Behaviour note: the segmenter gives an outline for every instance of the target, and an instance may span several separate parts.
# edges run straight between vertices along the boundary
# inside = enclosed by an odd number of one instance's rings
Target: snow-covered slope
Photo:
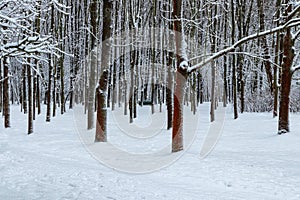
[[[209,127],[209,105],[205,104],[200,106],[198,127],[196,137],[192,145],[182,157],[171,165],[151,173],[137,174],[120,172],[100,163],[90,154],[82,143],[77,132],[78,126],[74,120],[74,111],[69,111],[64,115],[53,118],[51,123],[44,123],[44,116],[39,116],[35,123],[35,133],[31,135],[26,135],[26,116],[18,112],[20,107],[12,107],[12,128],[8,129],[0,128],[0,199],[6,200],[17,199],[83,199],[114,200],[132,199],[136,200],[145,199],[149,200],[164,199],[176,200],[217,199],[300,199],[300,115],[291,114],[291,133],[280,136],[276,135],[277,121],[268,113],[259,114],[255,113],[242,114],[239,119],[233,120],[230,108],[228,108],[222,135],[214,150],[205,159],[200,159],[200,149]],[[161,146],[155,143],[166,145],[170,142],[170,132],[164,131],[159,132],[150,144],[135,141],[134,138],[127,140],[119,135],[123,134],[119,126],[113,123],[113,115],[109,111],[109,140],[116,145],[134,152],[145,151],[152,151]],[[145,124],[146,119],[139,120]]]

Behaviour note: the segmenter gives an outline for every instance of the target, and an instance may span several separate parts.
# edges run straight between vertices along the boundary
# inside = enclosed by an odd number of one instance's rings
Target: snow
[[[188,67],[189,66],[187,61],[185,60],[181,62],[179,66],[179,67],[183,69],[187,69]]]
[[[35,133],[31,135],[26,135],[27,116],[20,113],[18,106],[12,106],[12,129],[0,128],[0,199],[100,199],[114,199],[118,200],[129,199],[145,199],[149,200],[158,199],[192,200],[201,199],[264,199],[268,200],[285,199],[300,199],[300,130],[300,114],[291,114],[291,132],[280,136],[276,135],[277,125],[277,119],[273,119],[271,113],[244,113],[236,120],[232,120],[232,110],[229,106],[225,112],[217,113],[217,125],[223,133],[218,135],[219,141],[211,153],[203,159],[200,159],[201,148],[210,127],[209,118],[209,104],[205,103],[198,108],[197,116],[187,114],[189,109],[185,109],[185,121],[196,133],[195,138],[191,137],[192,146],[173,162],[149,173],[135,174],[110,168],[98,161],[81,139],[83,127],[86,118],[82,115],[81,122],[78,111],[82,108],[78,107],[72,111],[68,111],[65,115],[52,118],[51,124],[44,122],[45,116],[38,116],[35,122]],[[168,147],[171,137],[170,132],[165,130],[165,116],[161,113],[156,113],[154,118],[150,113],[150,107],[138,107],[140,116],[133,125],[140,129],[154,125],[157,129],[154,135],[149,135],[146,131],[141,134],[134,128],[125,124],[129,117],[120,116],[121,109],[114,112],[108,111],[108,139],[111,144],[132,153],[158,152],[162,148]],[[163,154],[155,154],[168,158],[172,157],[168,151]],[[126,135],[129,127],[131,135]],[[145,135],[152,136],[145,139]],[[0,123],[4,123],[2,117]]]

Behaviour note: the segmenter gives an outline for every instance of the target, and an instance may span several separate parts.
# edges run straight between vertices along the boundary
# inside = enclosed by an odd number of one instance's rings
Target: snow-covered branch
[[[299,70],[300,70],[300,65],[296,66],[295,66],[291,68],[291,72],[292,74]]]
[[[270,59],[266,59],[258,55],[256,55],[246,52],[229,52],[229,54],[240,54],[250,57],[264,61],[270,62],[271,64],[278,67],[279,68],[281,68],[281,66],[275,63],[271,60]]]
[[[51,43],[51,36],[48,36],[43,38],[39,37],[27,37],[19,41],[15,42],[11,42],[4,45],[0,47],[1,52],[0,54],[0,58],[2,58],[6,56],[15,57],[13,56],[18,56],[26,54],[39,53],[50,53],[56,46],[57,45]]]
[[[250,35],[239,40],[237,42],[230,46],[222,50],[207,58],[201,62],[193,66],[189,67],[188,72],[192,72],[204,66],[214,60],[233,51],[238,47],[243,44],[254,39],[268,35],[281,31],[287,28],[296,26],[300,25],[300,18],[296,18],[289,21],[285,24],[272,29],[257,33]]]

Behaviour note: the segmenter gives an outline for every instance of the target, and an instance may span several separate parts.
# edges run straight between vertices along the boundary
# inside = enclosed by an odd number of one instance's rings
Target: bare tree
[[[113,2],[110,0],[104,0],[103,3],[103,27],[102,40],[101,66],[101,74],[98,86],[96,90],[97,98],[97,114],[96,131],[95,142],[106,142],[107,140],[107,119],[106,96],[108,80],[108,73],[110,57],[110,43],[109,39],[111,36],[112,27],[111,24],[111,11],[113,7]]]
[[[176,49],[177,65],[176,78],[174,96],[174,100],[173,98],[174,104],[173,122],[172,137],[172,152],[177,152],[183,150],[183,104],[184,90],[186,83],[188,75],[188,61],[186,53],[186,46],[183,28],[182,23],[182,0],[173,0],[173,11],[174,25]]]

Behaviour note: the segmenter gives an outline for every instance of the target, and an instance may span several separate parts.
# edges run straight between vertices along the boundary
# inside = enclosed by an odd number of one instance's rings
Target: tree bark
[[[27,114],[27,97],[26,76],[27,65],[23,65],[22,68],[22,105],[24,114]]]
[[[113,7],[113,1],[111,0],[103,0],[103,28],[102,38],[101,67],[101,71],[102,71],[100,80],[99,81],[99,86],[97,90],[98,101],[97,112],[96,134],[95,138],[95,142],[106,142],[107,140],[107,115],[106,100],[106,96],[108,80],[107,81],[109,72],[108,71],[110,56],[110,51],[111,45],[109,39],[111,36],[112,29],[111,24],[111,11]]]
[[[291,68],[293,63],[294,55],[294,49],[293,51],[294,42],[291,33],[290,29],[288,28],[284,37],[283,46],[283,61],[282,66],[281,87],[280,104],[279,111],[278,134],[282,134],[290,131],[289,126],[289,100],[291,86],[292,76]]]
[[[279,91],[278,82],[278,69],[276,65],[274,65],[273,74],[274,79],[273,84],[274,97],[273,110],[273,116],[274,118],[278,116],[278,96]],[[275,47],[275,64],[280,65],[279,58],[281,54],[280,49],[280,32],[277,32],[275,38],[276,36]],[[279,26],[280,10],[280,8],[281,0],[277,0],[276,3],[276,7],[277,11],[276,12],[275,19],[277,20],[276,25]]]
[[[90,73],[89,80],[88,109],[88,122],[87,129],[91,129],[94,128],[94,112],[95,106],[94,108],[95,92],[95,73],[97,66],[97,38],[96,38],[98,30],[98,26],[97,22],[98,12],[97,0],[92,0],[90,6],[90,11],[91,23],[92,31],[90,34],[91,43],[90,60]]]
[[[97,100],[97,118],[96,129],[95,142],[107,142],[107,115],[106,100],[106,96],[105,92],[107,88],[108,76],[108,71],[106,70],[105,69],[102,73],[99,83],[99,85],[96,90]]]
[[[10,126],[10,112],[9,95],[9,70],[8,65],[9,65],[7,56],[6,58],[5,56],[3,59],[3,80],[4,78],[3,85],[3,106],[4,122],[4,126],[5,128],[9,128]]]
[[[183,104],[184,90],[187,80],[188,74],[187,70],[188,66],[187,62],[185,44],[184,37],[184,33],[182,30],[182,22],[181,18],[182,0],[173,0],[173,18],[175,19],[174,23],[175,41],[176,50],[177,64],[176,78],[174,96],[174,111],[173,118],[172,141],[172,152],[177,152],[183,150]]]
[[[0,113],[4,114],[3,113],[3,81],[0,81]],[[2,61],[0,58],[0,80],[4,79],[3,78],[2,73],[2,69],[3,63],[2,65]],[[21,113],[22,111],[22,106],[21,107]],[[22,102],[20,103],[22,104]]]
[[[169,58],[170,63],[168,64],[167,75],[167,82],[166,95],[167,113],[167,128],[168,130],[172,128],[172,124],[173,108],[172,102],[173,84],[173,76],[171,71],[172,65],[172,60],[173,59]]]
[[[50,122],[51,116],[51,98],[52,76],[53,67],[54,65],[53,56],[51,53],[49,56],[49,65],[48,78],[48,82],[47,99],[47,109],[46,118],[46,122]],[[52,3],[51,10],[51,16],[50,29],[50,33],[54,34],[54,6]]]
[[[32,87],[32,75],[31,68],[28,64],[27,69],[27,77],[28,81],[27,79],[28,87],[28,132],[27,130],[28,134],[34,133],[33,132],[33,104]],[[30,63],[30,60],[29,61]]]
[[[238,118],[238,114],[237,97],[237,91],[236,74],[236,62],[235,55],[232,55],[232,85],[233,99],[234,115],[234,119],[236,119]],[[235,24],[234,7],[234,2],[235,1],[231,0],[231,15],[232,25],[231,36],[232,44],[234,44],[235,38]]]

